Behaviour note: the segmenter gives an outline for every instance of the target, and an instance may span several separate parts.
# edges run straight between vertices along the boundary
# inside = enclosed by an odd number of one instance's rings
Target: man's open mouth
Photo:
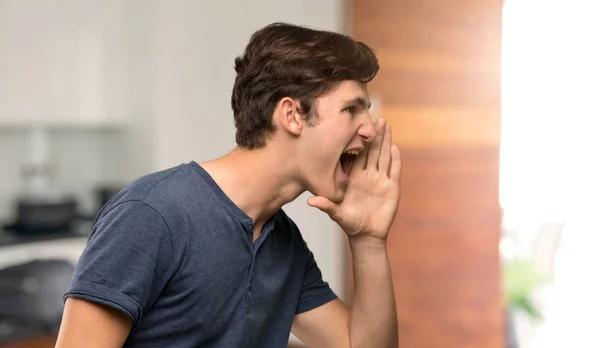
[[[347,177],[349,176],[351,167],[356,157],[358,156],[359,152],[358,150],[350,150],[343,153],[340,158],[340,165],[342,170],[346,176]]]

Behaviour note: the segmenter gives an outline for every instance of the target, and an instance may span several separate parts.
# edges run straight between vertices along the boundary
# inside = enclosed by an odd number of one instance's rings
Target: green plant
[[[545,281],[536,268],[533,263],[527,260],[507,260],[503,266],[503,286],[504,298],[509,309],[516,311],[522,311],[534,320],[543,320],[541,312],[534,302],[531,297],[533,291],[538,287],[544,284]]]

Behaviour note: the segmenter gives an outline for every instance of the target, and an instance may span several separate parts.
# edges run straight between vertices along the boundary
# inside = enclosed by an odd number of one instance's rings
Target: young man
[[[400,150],[391,143],[391,130],[384,120],[371,121],[366,84],[378,73],[378,62],[371,48],[344,35],[284,24],[272,24],[254,33],[243,55],[235,60],[236,77],[232,97],[238,147],[223,157],[200,164],[192,162],[142,177],[129,185],[104,207],[97,217],[67,294],[57,348],[86,347],[286,347],[290,331],[307,345],[317,347],[398,347],[395,301],[385,241],[399,204]],[[293,221],[280,208],[307,190],[314,194],[307,203],[327,213],[347,233],[354,263],[355,297],[350,307],[339,300],[322,278],[317,264]]]

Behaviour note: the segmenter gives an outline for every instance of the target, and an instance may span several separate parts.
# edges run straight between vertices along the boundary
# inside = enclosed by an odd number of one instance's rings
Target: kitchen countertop
[[[34,260],[47,259],[67,259],[75,264],[83,251],[87,242],[89,232],[91,225],[87,223],[79,225],[71,232],[66,231],[39,235],[18,235],[11,231],[0,230],[0,268],[2,268],[27,262]]]
[[[89,231],[91,227],[91,223],[79,223],[74,227],[72,231],[61,231],[43,234],[18,234],[13,231],[0,229],[0,248],[10,246],[31,243],[50,241],[69,239],[77,238],[75,239],[87,238]]]

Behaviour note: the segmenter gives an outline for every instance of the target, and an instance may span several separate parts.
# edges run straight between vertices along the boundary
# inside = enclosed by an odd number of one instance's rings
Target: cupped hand
[[[316,196],[308,198],[308,204],[321,210],[329,215],[349,236],[372,237],[382,240],[386,239],[397,212],[400,196],[401,161],[399,148],[392,144],[391,127],[381,118],[376,121],[377,136],[369,145],[367,150],[361,152],[352,165],[344,197],[341,202],[335,203],[322,196]]]

